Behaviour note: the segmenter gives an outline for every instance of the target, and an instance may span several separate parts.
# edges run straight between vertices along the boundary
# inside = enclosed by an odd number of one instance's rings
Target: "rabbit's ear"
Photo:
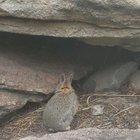
[[[56,91],[62,89],[60,88],[64,85],[65,79],[65,74],[61,74],[58,80],[58,85],[57,83]]]
[[[71,73],[69,77],[69,80],[71,84],[73,79],[73,74]]]
[[[65,74],[62,74],[59,79],[59,84],[65,83],[64,82],[66,78]]]

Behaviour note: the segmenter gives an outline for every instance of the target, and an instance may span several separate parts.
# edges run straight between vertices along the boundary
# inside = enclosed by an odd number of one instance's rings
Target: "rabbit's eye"
[[[70,89],[67,87],[63,87],[60,89],[64,90],[65,89]]]

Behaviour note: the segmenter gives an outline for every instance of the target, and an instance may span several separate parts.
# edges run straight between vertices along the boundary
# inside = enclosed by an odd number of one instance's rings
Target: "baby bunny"
[[[46,127],[51,131],[57,132],[58,131],[63,131],[70,130],[70,125],[72,121],[74,116],[76,113],[78,109],[78,102],[77,95],[76,95],[74,90],[71,85],[72,79],[72,75],[69,75],[63,74],[60,79],[59,83],[56,89],[55,94],[48,102],[44,110],[43,115],[43,121]]]

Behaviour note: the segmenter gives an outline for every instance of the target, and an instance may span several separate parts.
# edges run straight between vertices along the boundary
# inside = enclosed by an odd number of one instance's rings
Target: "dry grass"
[[[72,127],[73,129],[77,129],[87,127],[109,128],[114,127],[123,128],[134,129],[138,128],[138,126],[140,123],[140,99],[140,95],[133,94],[129,95],[119,94],[120,95],[112,94],[113,95],[107,94],[102,93],[104,94],[99,93],[101,94],[93,94],[83,95],[79,98],[80,102],[80,109],[75,118],[73,122]],[[103,105],[105,106],[103,114],[98,116],[93,116],[91,111],[91,107],[97,104]]]
[[[36,132],[40,133],[40,134],[44,132],[45,128],[44,129],[43,124],[41,120],[42,120],[42,114],[43,108],[40,108],[32,112],[26,114],[22,116],[19,116],[16,120],[12,120],[12,121],[6,124],[1,128],[1,132],[0,139],[6,139],[8,140],[13,139],[15,140],[25,136],[31,135],[32,133],[32,135],[36,134]]]

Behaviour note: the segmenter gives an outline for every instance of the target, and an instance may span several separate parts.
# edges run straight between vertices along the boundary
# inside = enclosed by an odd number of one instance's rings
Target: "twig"
[[[133,108],[138,106],[135,106],[137,105],[133,106],[132,106],[124,109],[117,113],[113,116],[111,117],[113,118],[122,113],[123,112],[128,111],[128,110]]]
[[[115,106],[113,104],[109,104],[114,108],[115,108],[115,110],[119,111],[119,109]]]
[[[87,99],[86,103],[87,103],[88,106],[90,103],[89,101],[91,97],[90,95]]]
[[[87,107],[82,109],[82,111],[88,110],[93,106],[89,106]]]
[[[97,128],[102,128],[102,129],[106,128],[106,126],[112,125],[112,122],[106,122],[108,123],[98,125]]]

